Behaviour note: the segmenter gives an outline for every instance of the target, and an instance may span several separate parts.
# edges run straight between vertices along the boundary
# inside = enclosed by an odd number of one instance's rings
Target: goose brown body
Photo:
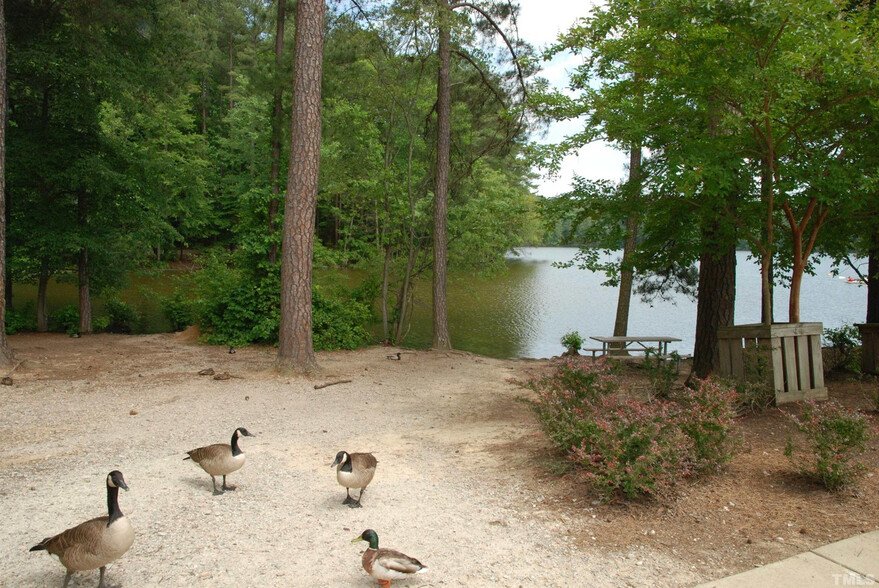
[[[348,453],[344,451],[339,451],[331,467],[336,467],[337,482],[346,489],[347,496],[343,504],[347,504],[352,507],[359,507],[363,492],[373,479],[377,465],[377,459],[370,453]],[[360,488],[360,494],[355,502],[350,496],[350,488]]]
[[[254,436],[243,427],[239,427],[234,431],[229,444],[220,443],[194,449],[187,452],[188,457],[183,459],[190,459],[201,467],[212,479],[214,494],[222,494],[217,490],[215,476],[223,476],[222,490],[234,490],[236,486],[228,486],[225,481],[226,476],[240,469],[245,464],[245,456],[238,446],[239,435],[248,436]]]
[[[66,588],[72,573],[100,568],[100,577],[99,586],[103,586],[106,565],[116,560],[128,551],[134,541],[134,531],[129,519],[122,514],[118,506],[118,487],[128,489],[120,472],[114,471],[109,474],[107,480],[108,515],[91,519],[52,537],[48,537],[30,549],[32,551],[44,550],[57,557],[67,570],[64,583]]]

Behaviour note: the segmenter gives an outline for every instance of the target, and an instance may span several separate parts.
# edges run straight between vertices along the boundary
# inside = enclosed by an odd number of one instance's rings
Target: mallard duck
[[[361,507],[361,499],[366,487],[373,478],[377,464],[375,457],[370,453],[348,453],[344,451],[339,451],[330,467],[336,467],[336,475],[338,483],[346,488],[346,499],[341,503],[353,508]],[[356,501],[350,497],[350,488],[360,488],[360,493]]]
[[[398,551],[386,548],[378,549],[378,537],[375,531],[367,528],[360,536],[354,538],[351,542],[366,541],[370,544],[362,558],[362,565],[364,570],[379,581],[379,585],[385,588],[389,588],[392,580],[399,580],[407,578],[414,574],[424,573],[429,570],[421,562]]]
[[[128,518],[123,515],[118,504],[118,488],[128,489],[121,472],[114,470],[106,477],[108,515],[92,519],[52,537],[46,538],[36,545],[30,548],[30,552],[44,550],[51,554],[56,555],[67,570],[63,586],[67,587],[73,572],[100,569],[99,588],[104,586],[106,565],[114,561],[127,552],[134,540],[134,530]]]
[[[238,444],[239,435],[243,436],[254,437],[246,428],[240,427],[233,432],[230,444],[215,444],[194,449],[187,452],[188,456],[184,460],[190,459],[196,463],[211,476],[213,484],[213,495],[219,495],[228,490],[236,490],[235,486],[226,485],[226,476],[238,470],[244,465],[245,457]],[[222,492],[217,490],[215,476],[223,476]]]

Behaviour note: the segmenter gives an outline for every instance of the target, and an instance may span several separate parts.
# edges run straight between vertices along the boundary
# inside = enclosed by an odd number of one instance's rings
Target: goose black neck
[[[352,462],[352,458],[351,460],[350,454],[346,454],[346,458],[340,467],[340,471],[344,472],[349,473],[353,471]]]
[[[239,434],[237,430],[233,434],[231,440],[231,445],[232,455],[235,456],[240,455],[242,452],[238,445]]]
[[[118,487],[107,485],[107,500],[109,520],[108,521],[108,526],[112,524],[115,521],[123,516],[118,504],[118,495],[119,489]]]

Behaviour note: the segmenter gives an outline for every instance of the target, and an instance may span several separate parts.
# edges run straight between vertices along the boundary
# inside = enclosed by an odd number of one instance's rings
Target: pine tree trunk
[[[40,271],[38,279],[37,302],[37,332],[48,332],[47,294],[48,282],[49,278],[48,263],[48,259],[44,256],[40,265]]]
[[[0,291],[5,292],[7,285],[6,260],[6,205],[5,198],[6,148],[5,144],[7,116],[7,78],[6,55],[6,30],[4,1],[0,0],[0,201],[0,215],[0,268]],[[6,301],[5,294],[0,304],[0,364],[5,366],[11,364],[13,355],[8,343],[5,326],[6,310]]]
[[[437,96],[437,150],[436,181],[434,199],[434,236],[433,299],[433,349],[452,349],[448,325],[447,288],[447,226],[448,196],[450,165],[450,121],[451,115],[450,98],[450,11],[449,0],[439,0],[439,66]]]
[[[79,334],[92,334],[92,323],[90,293],[88,259],[88,250],[84,247],[79,251],[78,274],[79,308],[80,319],[79,320]]]
[[[275,364],[279,370],[303,373],[314,371],[317,367],[313,346],[312,327],[312,267],[321,142],[321,90],[324,19],[325,5],[324,0],[300,0],[297,5],[294,61],[293,102],[291,122],[291,148],[285,205],[281,269],[281,314],[278,357]]]
[[[702,240],[707,246],[701,257],[700,266],[696,324],[692,375],[701,378],[706,378],[719,367],[718,328],[724,326],[732,326],[734,322],[735,298],[736,251],[733,245],[726,246],[724,251],[718,251],[711,247],[713,240],[708,231],[704,231]]]
[[[879,230],[876,230],[873,235],[868,261],[867,294],[867,308],[866,323],[879,323]]]
[[[270,180],[272,196],[269,202],[267,217],[268,234],[273,235],[277,232],[276,219],[279,208],[279,183],[282,131],[283,121],[283,97],[280,76],[282,68],[286,11],[286,0],[277,0],[277,17],[275,47],[275,83],[273,103]],[[277,244],[273,242],[269,245],[268,260],[273,265],[277,260]]]

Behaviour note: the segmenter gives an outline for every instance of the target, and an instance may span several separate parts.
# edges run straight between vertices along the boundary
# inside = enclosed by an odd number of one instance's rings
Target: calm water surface
[[[617,301],[617,289],[601,286],[604,275],[574,268],[560,269],[551,264],[571,260],[576,253],[576,248],[525,248],[507,259],[508,271],[489,278],[468,274],[458,274],[451,277],[448,287],[450,331],[454,348],[498,358],[551,357],[564,351],[559,341],[563,334],[576,329],[583,337],[612,335]],[[866,287],[851,285],[827,274],[832,268],[827,261],[818,264],[815,276],[805,276],[801,296],[801,316],[803,320],[823,322],[826,329],[864,321],[866,313]],[[696,302],[678,294],[673,301],[642,302],[638,296],[633,297],[628,332],[632,335],[670,335],[683,340],[669,347],[682,353],[692,353],[696,318]],[[175,272],[170,271],[139,278],[120,297],[139,308],[145,317],[141,329],[146,332],[164,332],[171,327],[158,306],[158,294],[168,294],[173,287]],[[744,252],[738,252],[736,324],[760,322],[760,278],[758,265]],[[408,347],[428,348],[432,339],[431,285],[428,279],[418,284],[412,329],[403,344]],[[49,292],[49,312],[76,301],[76,288],[71,284],[57,284],[52,282]],[[36,286],[15,286],[14,308],[33,307]],[[787,319],[788,289],[776,287],[776,320],[783,321]],[[587,340],[587,348],[598,343]],[[98,299],[95,312],[101,312]]]
[[[523,248],[508,260],[508,273],[487,279],[474,276],[458,276],[449,283],[449,317],[452,342],[455,348],[500,358],[523,357],[552,357],[564,351],[559,341],[563,334],[576,329],[583,337],[612,335],[618,294],[617,289],[601,286],[604,275],[574,268],[553,268],[553,262],[572,260],[576,248]],[[820,261],[813,276],[805,275],[801,295],[801,319],[823,323],[826,329],[864,321],[866,313],[866,287],[850,285],[828,274],[832,268],[828,261]],[[672,301],[642,302],[638,296],[633,296],[628,331],[630,335],[668,335],[682,339],[668,348],[683,353],[693,353],[697,302],[677,294]],[[760,277],[758,265],[744,252],[738,252],[737,268],[736,325],[760,321]],[[404,344],[416,347],[429,347],[432,331],[428,283],[418,293],[429,298],[417,304],[412,332]],[[789,289],[777,286],[775,292],[776,321],[786,321]]]

